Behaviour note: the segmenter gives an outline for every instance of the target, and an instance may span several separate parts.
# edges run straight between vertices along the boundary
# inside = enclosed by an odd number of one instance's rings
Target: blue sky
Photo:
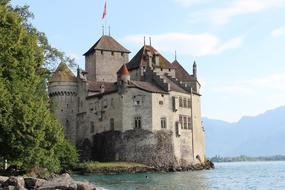
[[[205,0],[146,0],[142,1],[134,0],[107,0],[107,19],[103,23],[101,19],[105,0],[84,0],[80,1],[70,0],[12,0],[12,5],[29,5],[31,10],[35,15],[33,23],[39,30],[46,33],[51,44],[71,56],[75,57],[78,64],[84,68],[84,58],[82,54],[90,48],[102,35],[102,24],[111,25],[111,35],[132,52],[130,58],[143,46],[143,36],[152,37],[152,45],[171,62],[174,58],[174,52],[177,51],[178,60],[190,73],[194,59],[198,65],[198,74],[202,87],[202,114],[207,117],[229,121],[238,121],[243,115],[252,116],[285,104],[285,0],[221,0],[217,1]]]

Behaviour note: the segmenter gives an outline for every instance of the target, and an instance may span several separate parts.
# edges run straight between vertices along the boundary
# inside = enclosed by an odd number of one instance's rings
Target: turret
[[[195,61],[194,60],[193,69],[193,75],[196,80],[197,78],[197,66]]]
[[[108,82],[116,82],[116,77],[114,74],[123,64],[128,62],[128,54],[131,52],[125,48],[113,38],[110,36],[103,35],[84,55],[85,57],[85,68],[88,73],[87,78],[88,80],[92,80]]]
[[[76,123],[77,101],[77,80],[72,71],[68,68],[66,64],[60,63],[58,67],[49,80],[48,91],[49,96],[51,104],[51,110],[55,115],[57,119],[64,127],[64,131],[66,138],[75,144],[76,138]]]
[[[128,70],[125,64],[119,69],[119,71],[117,73],[117,78],[118,82],[121,81],[122,81],[122,82],[127,84],[130,80],[130,75]]]
[[[129,85],[130,79],[130,75],[128,70],[125,64],[119,69],[119,71],[117,73],[117,83],[119,91],[120,94],[124,93],[126,90],[128,83]]]

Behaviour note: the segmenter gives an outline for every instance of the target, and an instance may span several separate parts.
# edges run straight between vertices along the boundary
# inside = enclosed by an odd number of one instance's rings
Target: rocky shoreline
[[[101,190],[98,188],[93,184],[89,182],[85,181],[84,182],[78,181],[73,180],[69,174],[65,173],[66,174],[58,175],[54,175],[48,178],[47,180],[43,179],[28,177],[17,177],[11,176],[13,177],[8,177],[0,176],[0,190],[56,190],[54,189],[63,190]]]
[[[12,176],[10,177],[0,176],[0,190],[52,190],[56,189],[63,190],[99,190],[99,188],[95,186],[96,185],[86,181],[82,182],[73,180],[69,174],[65,173],[61,175],[52,175],[47,179],[33,178],[35,177]],[[93,170],[85,171],[87,170],[78,170],[74,172],[82,175],[89,174],[113,174],[132,173],[155,172],[173,172],[188,171],[205,170],[214,169],[214,164],[210,161],[206,161],[205,163],[182,167],[158,168],[146,166],[124,167],[105,167],[97,168]]]

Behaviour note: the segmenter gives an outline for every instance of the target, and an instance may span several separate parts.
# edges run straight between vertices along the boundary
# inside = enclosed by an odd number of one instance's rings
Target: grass
[[[78,170],[83,171],[89,173],[90,173],[103,170],[108,170],[124,168],[126,169],[139,168],[149,168],[149,166],[142,164],[131,162],[106,162],[89,161],[81,163],[80,163],[78,167],[77,168]]]

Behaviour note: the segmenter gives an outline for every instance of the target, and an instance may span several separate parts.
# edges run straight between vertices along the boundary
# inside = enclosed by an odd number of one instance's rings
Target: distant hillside
[[[206,118],[203,118],[203,124],[205,129],[206,137],[206,151],[208,158],[216,155],[227,156],[237,156],[241,155],[254,156],[263,156],[276,155],[280,154],[285,155],[285,106],[283,106],[272,110],[270,110],[262,114],[258,115],[254,117],[244,117],[236,123],[231,123],[218,120],[214,120]]]

